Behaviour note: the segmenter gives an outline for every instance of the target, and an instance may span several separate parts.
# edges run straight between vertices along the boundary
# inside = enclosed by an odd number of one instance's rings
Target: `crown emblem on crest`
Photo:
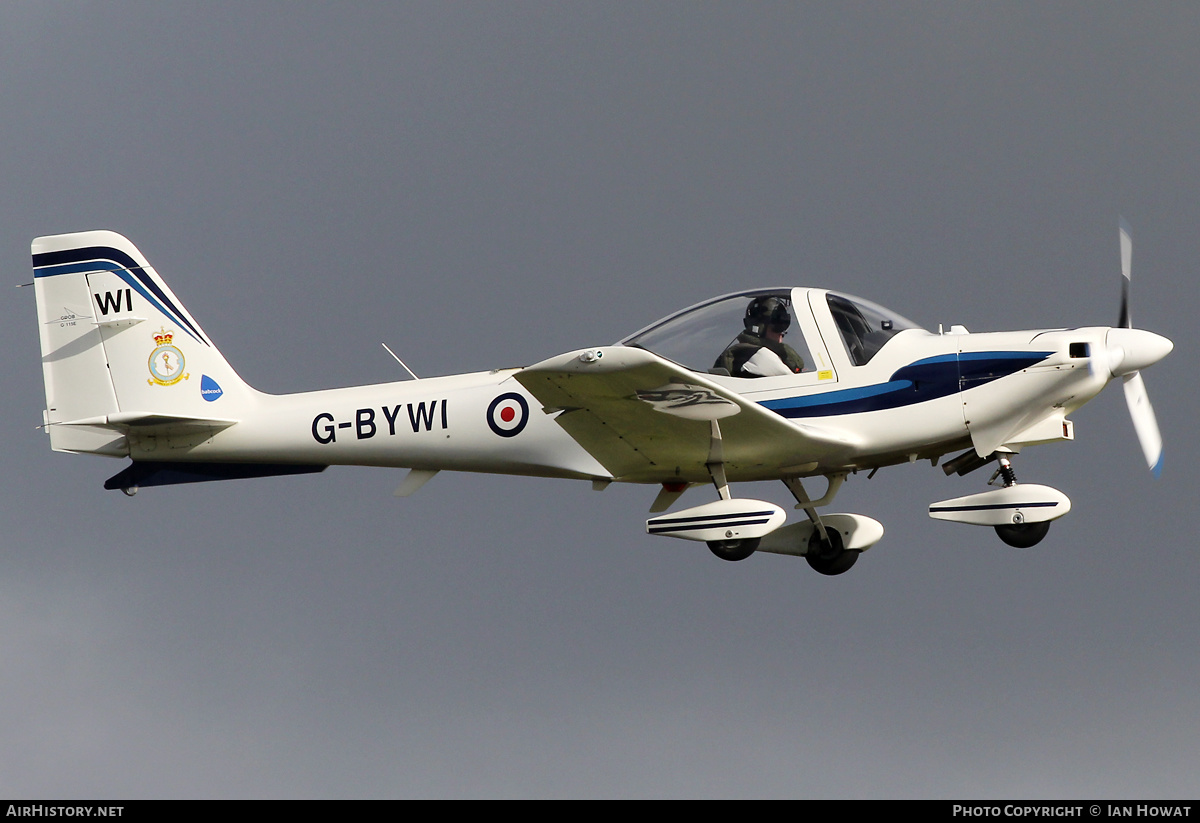
[[[160,332],[154,334],[154,338],[157,346],[170,345],[173,339],[173,332],[166,331],[165,329],[160,327]]]

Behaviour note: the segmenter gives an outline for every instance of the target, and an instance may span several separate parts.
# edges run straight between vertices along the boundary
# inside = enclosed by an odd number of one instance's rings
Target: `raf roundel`
[[[528,404],[524,397],[517,393],[510,392],[498,396],[489,405],[487,413],[487,422],[492,431],[501,437],[513,437],[520,433],[524,428],[527,422],[529,414]]]

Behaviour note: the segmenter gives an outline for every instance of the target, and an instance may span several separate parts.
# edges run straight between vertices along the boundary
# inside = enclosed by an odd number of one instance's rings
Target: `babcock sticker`
[[[202,375],[200,386],[200,392],[202,397],[205,401],[212,402],[216,400],[222,396],[223,392],[218,383],[212,378],[207,375]]]

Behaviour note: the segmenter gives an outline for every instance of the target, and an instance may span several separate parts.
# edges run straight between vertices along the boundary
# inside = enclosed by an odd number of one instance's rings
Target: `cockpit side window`
[[[641,347],[698,372],[739,377],[759,377],[812,372],[816,367],[795,317],[789,289],[774,289],[745,292],[716,299],[681,312],[621,342],[625,345]]]
[[[790,330],[796,330],[790,297],[786,294],[757,295],[747,303],[742,320],[742,327],[717,358],[710,372],[744,378],[768,377],[802,373],[813,369],[813,363],[801,334],[794,335],[792,341],[783,342]],[[792,342],[799,346],[802,352],[793,347]]]
[[[866,365],[884,345],[896,334],[906,329],[918,327],[910,321],[881,307],[863,300],[829,292],[826,300],[851,362],[857,366]]]

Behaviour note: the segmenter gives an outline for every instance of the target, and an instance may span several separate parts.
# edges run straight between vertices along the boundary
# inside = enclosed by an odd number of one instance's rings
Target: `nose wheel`
[[[994,526],[994,529],[1001,540],[1008,545],[1017,548],[1030,548],[1037,544],[1047,535],[1050,525],[1049,521],[1034,523],[1026,523]]]

